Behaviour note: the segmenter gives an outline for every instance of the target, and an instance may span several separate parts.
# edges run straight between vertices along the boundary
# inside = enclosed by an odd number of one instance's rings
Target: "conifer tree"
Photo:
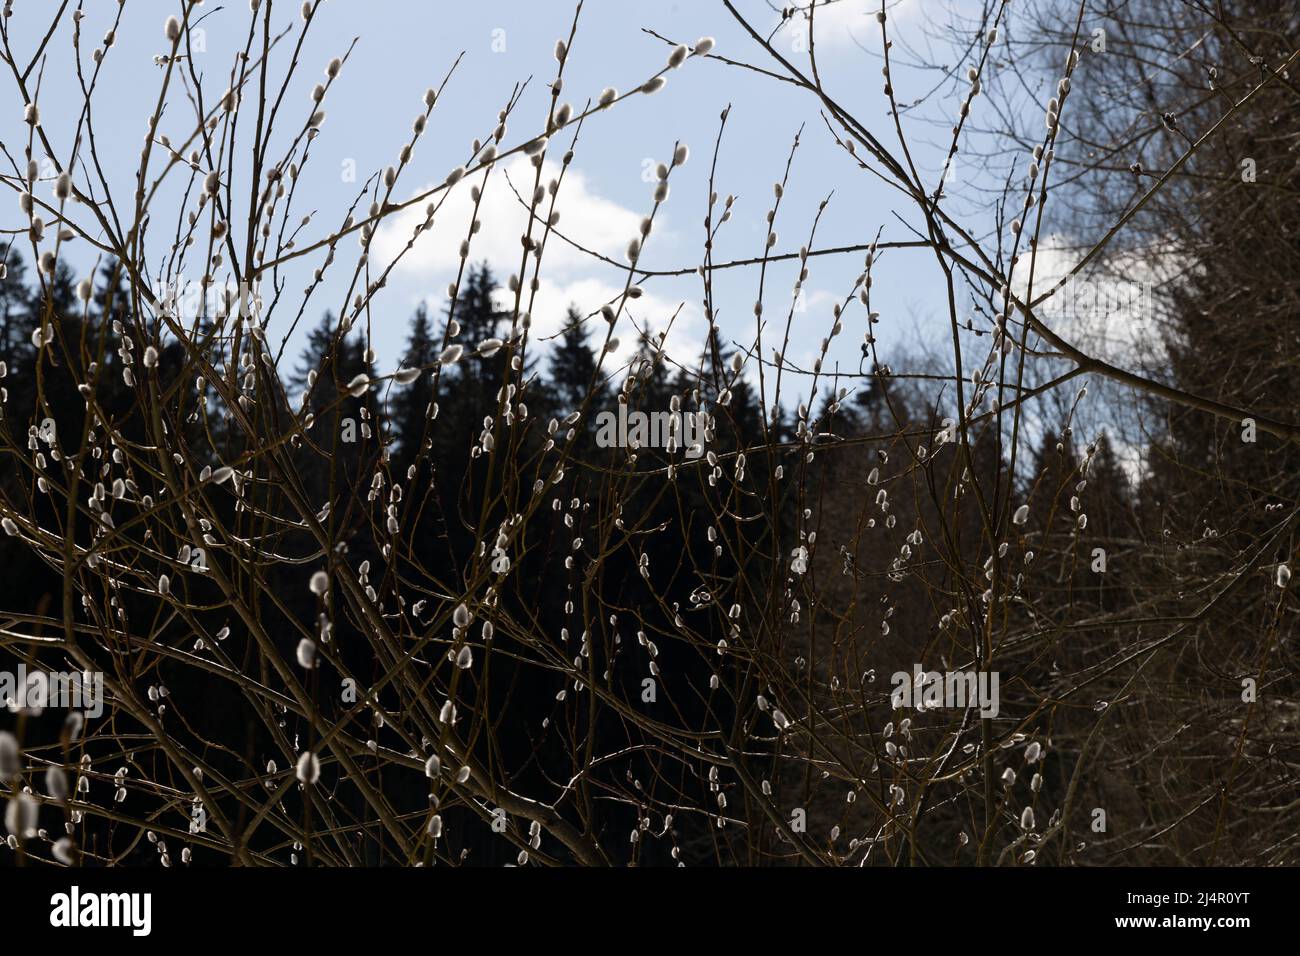
[[[549,366],[549,383],[561,410],[565,414],[578,409],[591,394],[590,410],[599,409],[605,402],[606,390],[604,380],[596,376],[597,356],[588,341],[588,332],[576,307],[570,306],[567,313],[565,329],[551,352]]]

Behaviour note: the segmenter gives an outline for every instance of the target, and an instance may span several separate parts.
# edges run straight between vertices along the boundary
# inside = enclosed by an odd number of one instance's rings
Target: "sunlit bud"
[[[303,752],[297,761],[295,773],[298,780],[306,784],[314,784],[319,780],[321,767],[320,762],[316,754],[309,752]]]
[[[58,801],[66,799],[68,792],[67,776],[62,767],[52,765],[45,770],[45,788],[50,797]]]
[[[0,783],[9,784],[20,771],[19,750],[17,740],[12,733],[5,731],[0,731]]]
[[[72,842],[69,837],[65,836],[55,842],[51,850],[51,852],[56,861],[66,866],[70,866],[74,863],[73,846]]]
[[[25,839],[35,835],[39,808],[35,800],[26,793],[20,792],[13,797],[6,808],[5,817],[6,827],[10,833],[21,839]]]

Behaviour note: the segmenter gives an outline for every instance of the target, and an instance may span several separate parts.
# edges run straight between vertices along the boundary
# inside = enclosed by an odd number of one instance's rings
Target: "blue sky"
[[[560,231],[617,259],[652,204],[646,164],[667,159],[678,140],[692,149],[688,165],[673,172],[671,197],[661,212],[640,264],[652,269],[691,268],[700,262],[710,160],[722,108],[732,105],[717,169],[717,192],[737,196],[734,214],[715,243],[715,261],[760,256],[766,234],[765,216],[797,130],[804,130],[777,222],[777,252],[794,252],[805,242],[818,204],[833,192],[814,246],[865,243],[882,227],[884,240],[912,238],[898,220],[917,221],[900,195],[860,169],[833,143],[812,96],[793,87],[713,60],[689,59],[659,94],[631,98],[587,121],[559,199]],[[284,110],[299,126],[327,62],[359,40],[323,105],[327,115],[298,187],[295,216],[317,211],[303,242],[320,237],[343,217],[362,180],[395,162],[427,87],[439,84],[459,54],[464,54],[394,192],[403,198],[428,188],[465,159],[473,138],[486,138],[516,83],[529,82],[504,144],[511,147],[541,132],[548,105],[555,39],[568,34],[574,6],[564,2],[412,2],[408,0],[323,0],[308,33]],[[661,68],[670,48],[645,29],[688,44],[712,35],[716,53],[768,68],[774,66],[719,2],[629,3],[622,0],[586,0],[560,98],[577,108],[607,85],[627,91]],[[129,2],[93,103],[100,157],[121,208],[129,207],[137,158],[163,73],[153,58],[166,50],[162,21],[179,3]],[[440,315],[469,213],[465,184],[399,266],[371,310],[371,335],[381,371],[396,364],[414,307],[424,300]],[[818,14],[817,47],[826,86],[889,143],[895,142],[881,89],[878,29],[867,0],[839,0]],[[872,291],[883,349],[949,344],[939,273],[927,250],[900,250],[881,256]],[[590,313],[623,284],[620,271],[557,244],[548,247],[534,326],[539,337],[555,330],[569,301]],[[863,262],[857,254],[813,261],[788,355],[808,364],[831,325],[831,305],[846,296]],[[680,305],[681,314],[668,339],[669,352],[686,360],[696,355],[704,329],[699,278],[652,280],[634,315],[659,330]],[[45,129],[66,164],[80,97],[71,66],[71,22],[60,27],[47,48],[40,98]],[[225,89],[233,57],[247,36],[247,0],[222,5],[203,3],[206,50],[197,64],[210,100]],[[503,280],[517,265],[521,215],[502,175],[493,177],[471,259],[487,258]],[[906,0],[890,8],[898,47],[917,46],[944,63],[948,52],[935,37],[955,11],[980,5]],[[948,89],[907,120],[914,156],[933,187],[959,93]],[[752,342],[759,272],[737,268],[715,279],[719,324],[730,341]],[[325,309],[340,310],[359,246],[349,239],[290,342],[291,356]],[[52,4],[20,5],[9,24],[16,51],[28,58],[48,25]],[[318,257],[304,257],[289,272],[284,301],[269,321],[272,335],[286,331]],[[768,318],[783,325],[796,269],[790,264],[768,269],[763,302]],[[272,58],[272,76],[281,76],[301,26],[298,3],[277,2],[272,21],[293,31]],[[0,134],[16,156],[26,141],[20,98],[8,82]],[[856,369],[865,324],[860,307],[847,318],[832,360]],[[401,249],[415,219],[400,216],[375,238],[372,262]],[[87,52],[106,30],[117,4],[91,2],[81,29]],[[164,222],[174,222],[180,203],[180,180],[156,202],[154,256],[162,253]],[[160,130],[182,140],[192,126],[180,88],[174,90]],[[901,68],[894,79],[902,100],[927,91],[938,81],[935,72]],[[778,17],[763,1],[738,5],[764,34],[777,27]],[[90,268],[93,249],[74,241],[62,253],[80,273]],[[776,34],[775,44],[794,54],[801,39],[788,27]],[[297,127],[282,119],[279,134],[286,143]],[[343,181],[347,164],[355,163],[358,183]],[[521,167],[511,162],[505,169],[519,185]],[[256,97],[246,96],[241,109],[254,110]],[[622,328],[625,352],[633,338]]]

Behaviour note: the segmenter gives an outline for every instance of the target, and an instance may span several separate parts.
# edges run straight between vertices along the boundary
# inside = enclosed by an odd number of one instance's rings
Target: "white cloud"
[[[570,304],[585,317],[621,295],[627,275],[621,266],[628,241],[638,233],[641,215],[597,194],[582,172],[570,166],[562,182],[556,207],[561,213],[558,229],[580,246],[611,258],[619,267],[595,259],[554,235],[548,241],[543,257],[539,288],[532,303],[531,339],[543,347],[564,328]],[[525,197],[532,188],[535,173],[529,161],[520,157],[489,177],[478,214],[482,227],[471,243],[471,261],[487,261],[501,277],[517,268],[528,215],[510,184]],[[681,361],[692,361],[702,348],[706,327],[700,311],[687,301],[674,321],[680,302],[647,290],[639,299],[630,300],[614,331],[620,345],[604,365],[611,371],[619,369],[634,355],[639,341],[638,328],[667,332],[666,350]],[[393,270],[396,275],[441,290],[459,267],[459,249],[473,214],[468,177],[448,197],[435,217],[434,226],[422,234]],[[371,250],[377,262],[387,264],[402,251],[417,225],[425,219],[423,203],[389,218],[377,231]],[[607,326],[598,316],[588,321],[589,343],[596,349],[603,343]],[[671,239],[671,232],[661,215],[646,247],[653,253],[656,243]],[[558,175],[560,167],[550,162],[543,165],[543,184]],[[440,291],[431,295],[428,302],[437,310],[445,301]],[[499,301],[503,307],[514,296],[502,288]]]
[[[1035,308],[1037,313],[1048,326],[1085,352],[1114,363],[1127,366],[1159,362],[1163,353],[1158,310],[1158,289],[1175,274],[1177,263],[1170,255],[1154,250],[1133,250],[1111,257],[1082,271]],[[1087,253],[1055,233],[1043,239],[1035,256],[1034,299],[1055,286]],[[1015,295],[1023,297],[1027,288],[1029,256],[1022,256],[1014,281]]]
[[[471,259],[488,261],[497,269],[515,270],[521,254],[520,238],[527,227],[528,214],[514,190],[527,199],[533,187],[535,172],[529,161],[519,156],[488,176],[478,214],[482,229],[471,241]],[[583,173],[572,167],[565,174],[555,207],[561,214],[558,229],[583,247],[621,261],[629,240],[637,235],[640,215],[596,194]],[[482,180],[476,176],[464,179],[443,202],[432,227],[423,233],[394,269],[398,274],[443,277],[457,269],[461,242],[466,237],[473,212],[470,188]],[[402,251],[417,225],[424,220],[424,204],[418,204],[388,219],[378,230],[371,248],[376,258],[386,263]],[[543,261],[543,274],[570,274],[594,266],[594,259],[555,236],[548,240]],[[559,175],[559,167],[550,161],[543,165],[543,184]]]
[[[818,0],[813,18],[816,44],[819,49],[858,45],[874,48],[879,45],[879,26],[875,17],[881,8],[878,0]],[[807,13],[801,13],[785,21],[773,41],[783,43],[797,53],[807,51]],[[912,21],[921,8],[921,0],[895,0],[887,4],[887,23],[891,31],[901,24]],[[933,7],[941,6],[941,0],[923,0]],[[806,0],[798,5],[805,12],[809,5]]]

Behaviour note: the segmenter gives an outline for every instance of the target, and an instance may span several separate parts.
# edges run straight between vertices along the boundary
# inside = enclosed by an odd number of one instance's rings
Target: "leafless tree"
[[[975,20],[951,25],[962,53],[930,105],[951,111],[941,170],[920,167],[918,136],[932,134],[903,93],[888,4],[874,15],[883,112],[853,113],[818,60],[817,19],[834,0],[789,6],[781,18],[806,25],[807,47],[792,53],[769,24],[723,0],[717,12],[748,38],[743,50],[677,38],[625,88],[565,102],[565,66],[582,51],[582,3],[557,42],[545,116],[523,116],[518,88],[440,185],[410,195],[408,170],[444,91],[427,90],[408,139],[341,209],[305,213],[296,189],[349,56],[329,61],[307,104],[295,97],[304,38],[327,9],[309,0],[294,19],[261,0],[219,91],[196,72],[189,48],[204,6],[183,2],[162,27],[166,47],[138,169],[100,162],[95,90],[116,54],[111,36],[87,53],[80,6],[58,4],[36,49],[14,49],[9,3],[0,22],[5,67],[25,106],[24,142],[4,147],[22,218],[4,230],[38,267],[30,409],[0,419],[0,516],[9,541],[56,577],[56,599],[31,609],[21,594],[0,609],[0,645],[29,668],[104,675],[105,713],[50,728],[29,700],[0,740],[10,845],[20,862],[138,862],[146,837],[163,865],[203,859],[248,865],[717,863],[800,865],[1295,862],[1297,706],[1289,578],[1296,520],[1294,362],[1295,192],[1295,14],[1267,4],[1101,3],[984,4]],[[567,171],[608,110],[709,69],[743,70],[806,95],[810,119],[781,160],[761,245],[747,259],[714,259],[732,210],[717,169],[727,147],[725,110],[710,154],[673,140],[622,263],[589,253],[622,278],[619,296],[582,306],[599,358],[582,402],[546,413],[531,322],[548,247],[583,243],[560,223]],[[477,340],[451,320],[426,361],[376,372],[368,331],[389,276],[457,190],[473,198],[448,309],[466,305],[482,191],[517,155],[531,158],[533,182],[511,184],[528,214],[498,336]],[[1101,347],[1056,306],[1073,280],[1110,281],[1156,242],[1180,265],[1153,303],[1154,336],[1184,362],[1176,371]],[[786,208],[802,141],[815,134],[839,145],[856,173],[889,183],[900,207],[846,248],[818,243],[822,211]],[[925,256],[946,306],[945,334],[921,355],[885,354],[872,301],[881,262],[902,251]],[[684,163],[711,163],[699,262],[649,267],[641,251]],[[711,351],[693,366],[642,323],[636,301],[661,278],[696,273]],[[595,449],[590,439],[605,389],[624,410],[665,411],[701,428],[697,448],[673,431],[659,448]],[[496,370],[452,496],[438,474],[455,374],[467,364]],[[289,337],[338,276],[346,289],[296,390],[283,360]],[[821,263],[846,256],[864,264],[827,315],[799,314],[792,303]],[[754,280],[753,327],[722,336],[714,277],[739,270]],[[47,104],[39,91],[46,50],[71,43],[81,101]],[[967,151],[1006,164],[1001,182],[949,186],[949,165]],[[396,257],[371,256],[375,231],[410,209],[425,217]],[[66,243],[101,255],[105,281],[72,284],[61,264]],[[413,454],[395,445],[395,403],[421,396]],[[926,696],[937,690],[995,678],[990,706]],[[216,309],[190,317],[175,295],[190,274]],[[820,359],[803,368],[785,354],[797,338],[821,339]],[[863,362],[849,374],[828,359],[850,337]],[[774,287],[781,264],[798,263],[796,295]],[[614,362],[620,335],[642,346],[630,364]],[[1041,255],[1054,230],[1073,241]]]

